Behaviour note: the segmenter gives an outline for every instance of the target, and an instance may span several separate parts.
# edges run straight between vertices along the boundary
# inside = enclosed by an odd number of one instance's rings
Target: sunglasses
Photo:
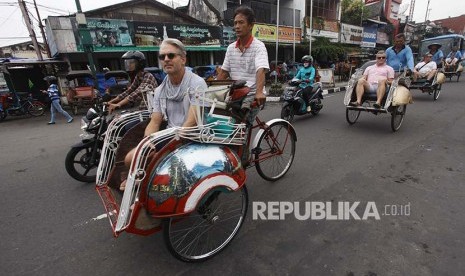
[[[377,57],[377,59],[386,59],[386,57]]]
[[[169,57],[167,58],[171,60],[173,59],[176,58],[174,57],[180,54],[174,53],[168,53],[166,54],[160,54],[158,57],[159,60],[165,60],[165,57]]]

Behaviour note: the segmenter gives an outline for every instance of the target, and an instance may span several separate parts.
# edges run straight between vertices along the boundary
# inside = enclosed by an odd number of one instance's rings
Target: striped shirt
[[[145,94],[149,93],[153,93],[157,85],[156,81],[152,74],[147,72],[142,71],[137,74],[129,88],[125,91],[116,97],[120,100],[127,98],[131,103],[140,101],[140,108],[147,108],[146,103],[147,97]]]
[[[231,43],[228,47],[225,56],[224,62],[221,69],[228,72],[232,80],[242,80],[247,82],[247,86],[251,88],[251,94],[255,93],[256,89],[256,72],[262,68],[269,70],[268,55],[264,43],[257,39],[252,37],[252,40],[242,53],[238,46],[238,42]]]
[[[48,91],[47,89],[48,95],[51,101],[58,100],[60,99],[60,93],[56,84],[51,84],[48,89]]]

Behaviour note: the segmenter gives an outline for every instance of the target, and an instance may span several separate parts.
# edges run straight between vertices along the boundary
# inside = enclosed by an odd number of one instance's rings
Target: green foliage
[[[269,95],[272,96],[281,96],[284,91],[284,89],[281,83],[272,83],[269,91]]]
[[[338,60],[338,57],[344,54],[346,50],[344,47],[337,43],[331,43],[329,39],[324,37],[315,37],[315,41],[312,44],[312,55],[314,59],[319,60],[327,60],[329,59],[334,60]]]
[[[342,0],[341,5],[342,13],[341,18],[341,22],[344,23],[355,25],[360,25],[361,21],[362,20],[366,20],[368,17],[369,9],[364,5],[364,1],[356,0]]]

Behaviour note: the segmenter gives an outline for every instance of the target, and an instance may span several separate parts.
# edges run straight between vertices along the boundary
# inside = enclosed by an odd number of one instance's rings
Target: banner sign
[[[167,23],[165,24],[161,23],[141,22],[133,21],[136,44],[137,47],[153,46],[158,46],[166,38],[175,38],[181,41],[186,46],[221,46],[222,33],[221,28],[217,26],[197,25],[177,24]]]
[[[94,47],[98,48],[105,47],[134,46],[133,39],[131,36],[132,31],[126,20],[104,19],[98,19],[89,18],[87,21],[87,25],[90,30],[90,32],[93,42]]]
[[[377,38],[376,42],[380,44],[387,45],[389,45],[390,44],[389,39],[389,35],[388,37],[387,33],[383,32],[377,32]]]
[[[224,46],[226,47],[237,40],[237,38],[234,30],[233,27],[228,27],[224,26],[222,32],[223,30],[223,33],[222,38],[223,38],[222,42],[222,46]]]
[[[301,28],[286,27],[280,26],[279,27],[278,32],[279,42],[282,43],[291,43],[291,44],[295,41],[296,43],[300,43],[302,35]]]
[[[343,43],[352,44],[356,44],[360,45],[362,43],[363,35],[364,28],[362,27],[351,25],[346,24],[342,23],[341,26],[341,33],[340,42]]]
[[[221,49],[223,38],[223,32],[221,27],[217,26],[164,23],[159,23],[106,19],[87,18],[87,22],[95,51],[114,51],[137,50],[145,50],[151,47],[152,50],[157,50],[164,38],[175,38],[181,41],[189,50],[202,49],[207,50],[210,48]],[[76,41],[78,46],[78,50],[82,50],[79,36],[76,36]],[[78,32],[77,26],[73,26],[73,31],[76,35]]]
[[[277,34],[279,38],[279,43],[293,43],[294,39],[296,43],[300,43],[301,39],[301,28],[295,28],[295,33],[293,27],[279,26],[277,33],[276,30],[276,26],[274,25],[258,24],[254,24],[252,31],[253,36],[263,42],[276,42]]]
[[[368,25],[364,26],[363,37],[361,47],[370,48],[374,48],[376,47],[377,35],[377,31],[378,27],[377,24],[370,24],[372,25]]]

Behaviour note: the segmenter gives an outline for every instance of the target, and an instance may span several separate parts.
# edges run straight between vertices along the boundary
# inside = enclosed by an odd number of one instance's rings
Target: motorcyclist
[[[151,111],[151,97],[147,97],[147,93],[153,92],[157,86],[156,80],[151,73],[143,71],[146,65],[146,59],[144,54],[139,51],[127,51],[122,57],[124,68],[129,74],[131,76],[132,82],[128,89],[115,98],[108,102],[108,109],[110,113],[114,110],[123,106],[129,103],[140,102],[141,109],[147,108]]]
[[[303,88],[302,93],[303,99],[305,100],[307,107],[307,111],[310,112],[311,108],[309,104],[309,100],[311,96],[313,88],[312,86],[314,81],[316,71],[314,67],[312,66],[313,60],[312,56],[308,55],[306,55],[302,57],[301,62],[303,63],[303,67],[301,67],[295,77],[297,79],[301,80],[301,84],[300,82],[299,86],[302,90]]]

